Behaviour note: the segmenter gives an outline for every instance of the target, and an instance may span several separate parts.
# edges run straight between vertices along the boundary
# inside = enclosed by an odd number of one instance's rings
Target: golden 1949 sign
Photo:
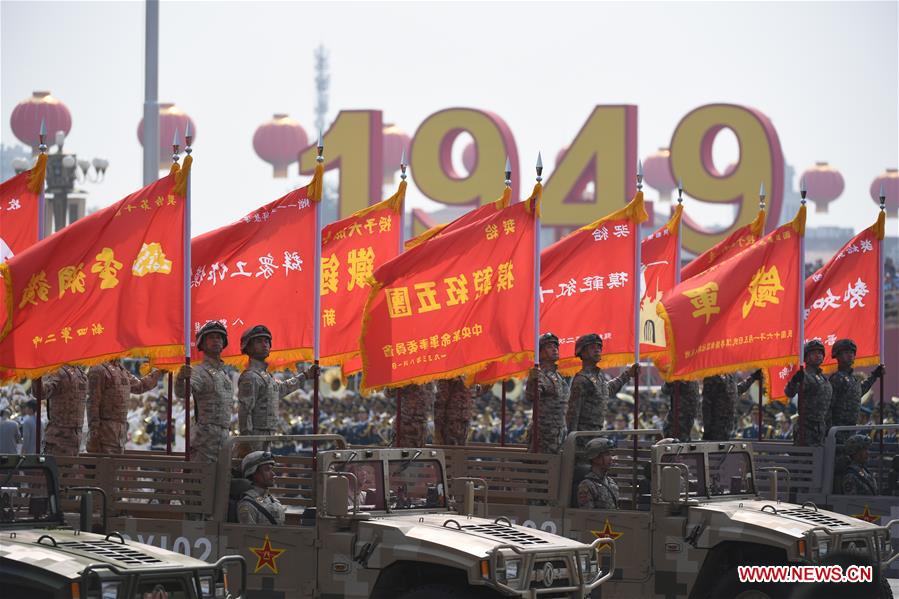
[[[783,194],[783,159],[779,140],[771,121],[757,110],[733,104],[711,104],[697,108],[685,116],[676,127],[670,143],[670,167],[675,177],[683,180],[686,194],[702,202],[738,205],[737,217],[727,230],[707,231],[688,217],[684,219],[683,244],[690,252],[699,253],[756,218],[759,185],[765,183],[771,215],[779,215]],[[497,199],[503,191],[502,173],[507,155],[516,173],[531,171],[519,169],[519,158],[513,134],[501,117],[486,111],[468,108],[449,108],[426,117],[413,136],[410,151],[410,165],[417,188],[428,198],[448,205],[477,206]],[[637,161],[637,105],[598,105],[591,113],[544,184],[542,226],[568,228],[581,226],[624,205],[633,196]],[[375,110],[341,111],[325,135],[326,169],[340,169],[340,219],[382,198],[382,114]],[[725,174],[718,172],[712,161],[712,145],[718,133],[727,127],[737,138],[741,155],[737,164]],[[450,156],[455,138],[466,131],[476,143],[477,162],[468,174],[455,172]],[[316,150],[312,146],[300,154],[300,171],[310,175],[315,167]],[[581,192],[588,181],[598,182],[595,195],[585,197]],[[512,197],[519,197],[520,178],[515,177]]]

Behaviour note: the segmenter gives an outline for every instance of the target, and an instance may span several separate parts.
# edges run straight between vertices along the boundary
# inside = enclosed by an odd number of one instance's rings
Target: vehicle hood
[[[480,558],[484,557],[497,546],[508,545],[523,549],[535,549],[555,553],[587,549],[586,545],[577,541],[535,529],[519,526],[510,526],[503,522],[498,523],[490,519],[462,516],[455,514],[442,513],[438,514],[392,515],[365,521],[363,528],[369,528],[373,534],[400,534],[408,542],[420,545],[431,544]]]
[[[879,528],[874,524],[835,512],[789,503],[761,500],[742,500],[716,501],[696,506],[691,506],[688,527],[693,523],[708,518],[725,519],[739,527],[772,530],[799,539],[807,531],[815,527],[825,526],[836,532],[863,531]],[[718,525],[727,525],[720,521]]]
[[[153,546],[127,541],[123,545],[117,536],[106,536],[69,530],[21,530],[0,532],[0,559],[16,561],[39,567],[70,579],[77,579],[86,565],[102,563],[113,565],[123,570],[130,568],[209,567],[205,562]]]

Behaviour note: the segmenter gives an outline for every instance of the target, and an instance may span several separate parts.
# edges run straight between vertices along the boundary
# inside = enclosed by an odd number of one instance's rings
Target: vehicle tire
[[[774,583],[741,583],[738,576],[738,568],[732,568],[723,575],[713,589],[709,597],[716,598],[749,599],[783,599],[789,596],[791,585]]]
[[[399,599],[477,599],[494,596],[488,589],[480,589],[455,586],[443,584],[429,584],[416,587],[402,594]]]

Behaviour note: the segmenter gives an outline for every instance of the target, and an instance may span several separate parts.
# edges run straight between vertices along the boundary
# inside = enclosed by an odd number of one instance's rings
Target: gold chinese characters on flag
[[[104,209],[78,221],[15,256],[0,268],[4,282],[5,322],[0,343],[0,366],[5,376],[36,377],[65,363],[94,364],[125,355],[160,357],[183,353],[183,293],[185,189],[192,159],[187,158],[183,170],[173,166],[171,174]]]
[[[778,228],[745,250],[692,278],[685,280],[664,295],[657,309],[666,325],[668,356],[657,363],[666,379],[697,379],[715,374],[797,362],[799,351],[799,295],[802,283],[801,244],[805,223],[805,209],[803,205],[794,220]]]
[[[363,389],[372,390],[476,373],[492,362],[513,359],[533,359],[533,312],[535,225],[541,188],[538,184],[532,197],[471,224],[436,236],[391,260],[374,272],[371,292],[365,308],[362,337]]]
[[[865,229],[845,244],[829,262],[805,280],[805,340],[820,339],[827,349],[823,369],[830,372],[836,369],[836,361],[830,352],[837,339],[851,338],[857,345],[855,366],[869,366],[881,363],[880,348],[881,325],[879,316],[880,294],[883,284],[880,280],[881,244],[885,231],[885,215],[883,211],[875,224]],[[785,399],[784,389],[798,367],[787,365],[769,367],[766,378],[770,400]]]
[[[345,375],[361,369],[359,349],[363,310],[370,290],[370,277],[377,268],[398,255],[402,223],[401,218],[407,182],[402,181],[395,195],[325,227],[322,232],[321,301],[321,349],[320,364],[325,365],[340,365]]]
[[[707,250],[683,267],[681,274],[681,280],[685,280],[701,273],[715,265],[741,252],[759,240],[763,234],[766,218],[766,211],[761,209],[754,221],[735,230],[731,235]]]

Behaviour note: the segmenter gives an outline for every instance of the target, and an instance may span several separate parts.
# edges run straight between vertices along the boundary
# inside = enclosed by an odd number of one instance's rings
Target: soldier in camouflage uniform
[[[88,371],[88,382],[89,398],[88,403],[89,425],[87,451],[92,452],[122,454],[128,433],[127,415],[129,395],[143,393],[154,388],[163,374],[161,370],[155,370],[144,377],[139,379],[126,369],[119,359],[115,359],[92,367]]]
[[[41,378],[43,396],[48,402],[48,423],[42,439],[42,453],[57,456],[76,456],[80,451],[85,410],[88,392],[88,378],[84,370],[76,366],[65,364],[56,371]]]
[[[615,395],[632,377],[636,369],[636,365],[632,365],[615,378],[611,378],[596,366],[600,362],[603,343],[602,338],[596,332],[578,337],[575,346],[575,355],[582,360],[582,368],[572,379],[566,419],[568,432],[602,430],[604,426],[607,403],[610,397]],[[586,441],[578,438],[578,446],[583,447]]]
[[[829,379],[833,392],[831,407],[831,426],[852,426],[857,425],[861,402],[861,397],[869,391],[876,380],[882,376],[884,371],[883,364],[878,365],[862,383],[853,374],[853,367],[856,355],[857,347],[854,341],[850,339],[840,339],[832,346],[832,357],[838,361],[838,370],[831,375]],[[851,434],[848,430],[837,433],[837,442],[844,442]]]
[[[464,377],[455,377],[455,378],[436,381],[436,396],[434,406],[434,443],[440,445],[465,445],[469,434],[471,416],[473,401],[473,390],[465,385]]]
[[[798,434],[794,428],[794,443],[810,446],[821,446],[829,428],[832,388],[827,378],[822,372],[820,367],[824,358],[824,345],[818,340],[811,340],[805,344],[804,352],[805,369],[797,371],[785,387],[785,393],[788,398],[798,394],[801,384],[802,394],[799,410]]]
[[[427,421],[428,415],[434,402],[434,392],[431,384],[420,385],[412,384],[395,390],[398,408],[398,417],[400,421],[398,435],[394,447],[424,447],[427,435]]]
[[[691,440],[691,434],[700,405],[700,387],[698,381],[675,380],[662,384],[661,393],[669,397],[670,406],[663,429],[663,436],[667,438],[676,438],[680,441],[686,442]],[[675,392],[677,396],[677,407],[678,433],[675,437],[674,420],[675,416]]]
[[[559,356],[559,338],[551,333],[544,333],[539,340],[539,367],[530,370],[526,388],[526,397],[530,400],[537,423],[536,429],[532,426],[530,444],[530,451],[538,453],[559,453],[566,433],[565,416],[567,412],[569,396],[569,386],[556,369]]]
[[[190,449],[190,460],[195,461],[213,462],[217,460],[219,451],[229,436],[230,422],[233,403],[233,388],[231,379],[220,356],[228,342],[226,328],[219,321],[211,321],[202,326],[196,334],[196,343],[198,350],[204,353],[204,361],[194,366],[183,366],[179,372],[174,389],[177,396],[183,399],[186,381],[190,380],[190,392],[197,415],[197,425],[191,428]]]
[[[762,378],[761,370],[756,370],[752,375],[738,382],[735,372],[704,377],[702,391],[703,440],[710,441],[724,441],[732,439],[736,416],[736,404],[739,396],[746,392],[752,383]]]
[[[238,520],[240,524],[284,525],[286,509],[276,498],[269,494],[268,489],[274,485],[274,472],[272,466],[276,463],[269,452],[253,451],[243,458],[241,468],[243,476],[251,481],[252,485],[250,489],[245,492],[238,502],[237,506]]]
[[[849,495],[878,495],[878,484],[872,473],[867,469],[866,464],[869,456],[868,451],[871,441],[870,437],[859,434],[850,436],[846,443],[846,452],[851,461],[842,479],[842,493]]]
[[[577,495],[579,508],[592,509],[618,509],[619,491],[617,484],[608,474],[612,461],[611,451],[614,447],[614,441],[604,437],[591,439],[586,445],[586,454],[591,466],[591,470],[579,484]]]
[[[238,422],[241,435],[272,435],[276,433],[280,399],[302,386],[309,376],[314,367],[302,372],[297,376],[283,381],[278,381],[268,372],[266,360],[271,350],[272,336],[270,330],[265,325],[257,325],[244,332],[241,338],[241,351],[249,357],[248,368],[241,373],[238,382]]]

